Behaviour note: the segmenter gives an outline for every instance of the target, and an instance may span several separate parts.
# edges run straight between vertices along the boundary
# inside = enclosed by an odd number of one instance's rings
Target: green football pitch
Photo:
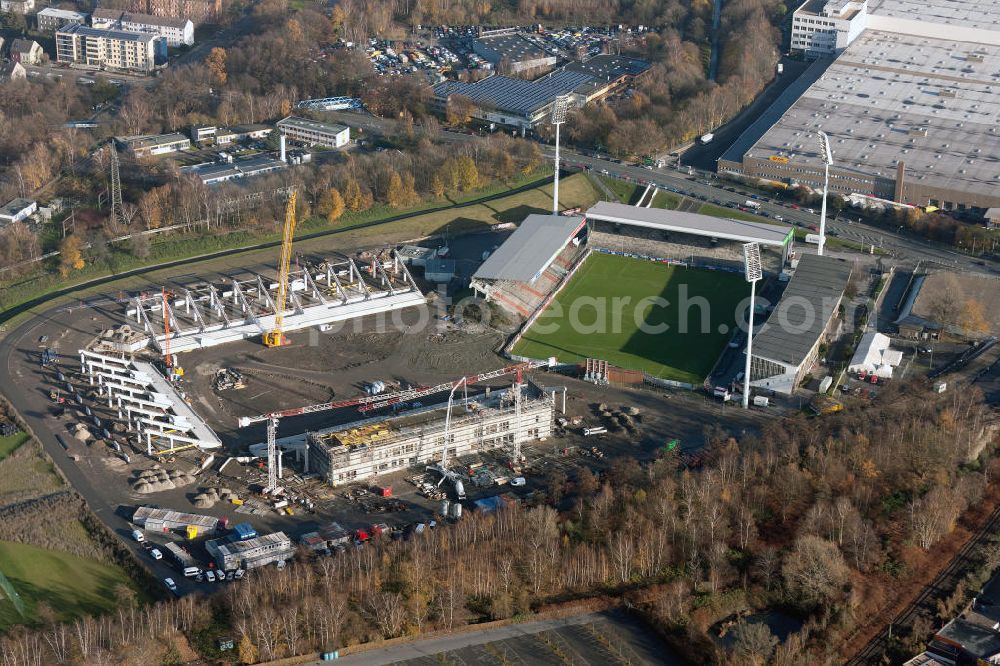
[[[749,296],[749,287],[741,274],[714,270],[684,268],[650,261],[594,252],[512,350],[515,355],[536,358],[557,357],[560,362],[576,362],[591,358],[603,359],[618,367],[643,370],[657,377],[698,384],[707,376],[731,335],[737,320],[739,302]],[[650,302],[655,296],[666,301]]]

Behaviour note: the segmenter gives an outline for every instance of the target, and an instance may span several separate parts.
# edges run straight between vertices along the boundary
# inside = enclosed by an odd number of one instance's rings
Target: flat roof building
[[[817,71],[810,71],[806,90],[796,80],[792,96],[788,91],[718,160],[719,171],[763,180],[821,189],[823,177],[817,132],[821,130],[830,135],[834,164],[831,170],[831,190],[863,205],[902,204],[948,210],[1000,206],[1000,136],[996,122],[1000,109],[1000,7],[994,1],[906,0],[807,0],[793,14],[792,49],[813,57],[838,57],[828,66],[822,59]]]
[[[290,538],[283,532],[278,532],[245,540],[235,540],[228,538],[212,540],[205,543],[206,549],[215,561],[218,568],[223,571],[229,571],[241,568],[249,570],[273,563],[284,562],[295,555],[295,547]]]
[[[751,366],[751,386],[790,396],[817,359],[820,345],[838,330],[836,315],[852,271],[851,265],[843,259],[808,254],[802,256],[794,273],[767,321],[753,339]]]
[[[182,171],[196,175],[206,185],[212,185],[232,180],[262,175],[285,168],[287,165],[279,160],[265,155],[260,155],[236,161],[189,167],[184,167]]]
[[[71,23],[58,30],[55,37],[58,62],[73,65],[81,65],[94,68],[104,69],[108,68],[127,71],[150,72],[155,68],[155,41],[159,38],[153,33],[134,33],[117,30],[106,30],[89,27],[76,23]]]
[[[149,135],[130,137],[122,137],[115,139],[124,145],[138,158],[161,155],[189,149],[191,145],[191,140],[180,132],[160,135]]]
[[[122,30],[127,32],[146,33],[154,34],[164,39],[169,47],[189,46],[194,43],[194,25],[192,21],[186,18],[129,13],[113,9],[96,8],[91,16],[92,26],[96,28]]]
[[[320,122],[293,116],[289,116],[277,122],[278,129],[288,138],[311,146],[316,145],[334,148],[341,148],[350,142],[350,130],[348,126]]]
[[[75,11],[51,7],[47,7],[37,13],[38,29],[42,32],[54,32],[62,27],[71,23],[76,23],[85,24],[87,20],[87,14]]]
[[[38,206],[36,201],[22,198],[17,198],[0,207],[0,224],[9,224],[19,222],[29,217],[37,211]]]
[[[649,64],[637,59],[610,55],[599,55],[585,61],[571,63],[556,71],[532,81],[500,75],[491,76],[474,83],[447,81],[434,85],[435,103],[439,112],[445,112],[450,98],[457,95],[468,98],[477,106],[474,115],[482,120],[519,128],[523,131],[532,130],[538,123],[547,121],[557,97],[565,97],[571,106],[581,107],[588,103],[601,99],[625,87],[635,78],[649,69]]]
[[[437,407],[393,418],[378,417],[350,424],[335,432],[309,433],[307,441],[310,468],[333,486],[370,479],[381,474],[394,472],[411,466],[440,460],[445,446],[446,407]],[[488,395],[470,397],[468,405],[453,404],[448,434],[448,457],[452,459],[459,456],[512,446],[516,438],[521,443],[545,439],[551,435],[555,399],[530,382],[521,386],[522,397],[519,417],[512,388],[491,391]]]
[[[472,47],[475,53],[479,55],[504,74],[517,74],[525,72],[536,71],[554,67],[557,61],[556,56],[548,53],[530,38],[523,34],[516,33],[503,35],[479,37],[472,40]]]

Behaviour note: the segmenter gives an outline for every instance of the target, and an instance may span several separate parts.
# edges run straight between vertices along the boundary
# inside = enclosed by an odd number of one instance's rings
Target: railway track
[[[921,613],[933,618],[936,611],[936,601],[952,593],[968,571],[976,562],[976,553],[1000,528],[1000,505],[989,516],[986,523],[959,551],[951,561],[920,593],[909,605],[892,619],[889,625],[885,627],[852,658],[845,662],[846,666],[863,666],[882,663],[882,658],[889,646],[890,632],[910,627]]]

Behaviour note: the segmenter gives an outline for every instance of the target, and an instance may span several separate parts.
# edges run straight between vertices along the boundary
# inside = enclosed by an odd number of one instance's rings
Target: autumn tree
[[[984,333],[989,330],[990,324],[985,312],[984,308],[981,302],[971,298],[966,300],[959,314],[958,321],[958,326],[965,331],[969,333]]]
[[[435,172],[432,177],[430,184],[430,190],[434,197],[438,199],[442,198],[445,193],[445,185],[440,173]]]
[[[458,158],[456,166],[460,182],[460,186],[462,190],[467,192],[478,188],[480,183],[480,178],[478,170],[471,157],[467,155],[463,155]]]
[[[220,85],[224,85],[228,79],[227,66],[227,53],[225,49],[221,47],[213,47],[206,59],[205,63],[209,71],[214,78]]]
[[[389,206],[393,208],[398,208],[403,205],[405,197],[402,180],[398,172],[393,170],[390,175],[386,196],[386,200]]]
[[[80,270],[84,268],[85,264],[82,254],[82,244],[79,238],[75,235],[69,235],[61,241],[59,246],[60,258],[60,273],[65,278],[74,270]]]
[[[346,206],[344,199],[340,193],[335,187],[324,191],[320,197],[318,204],[318,212],[322,215],[326,217],[327,221],[332,223],[341,217],[345,211]]]

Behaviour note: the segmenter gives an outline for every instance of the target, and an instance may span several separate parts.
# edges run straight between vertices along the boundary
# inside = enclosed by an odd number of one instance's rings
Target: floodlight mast
[[[753,328],[754,324],[755,292],[756,282],[762,278],[762,269],[759,243],[745,243],[743,247],[746,279],[751,285],[751,294],[749,308],[746,354],[742,403],[744,410],[749,408]]]
[[[825,235],[828,187],[829,179],[829,168],[833,163],[832,152],[830,146],[828,134],[820,130],[818,133],[821,145],[821,158],[824,162],[824,182],[821,209],[821,217],[819,233],[819,241],[817,254],[823,257],[825,244]]]
[[[560,126],[565,122],[567,113],[568,103],[568,98],[564,96],[558,96],[554,102],[552,111],[551,122],[555,127],[555,151],[554,174],[553,201],[553,215],[559,214],[559,178],[560,156]]]

